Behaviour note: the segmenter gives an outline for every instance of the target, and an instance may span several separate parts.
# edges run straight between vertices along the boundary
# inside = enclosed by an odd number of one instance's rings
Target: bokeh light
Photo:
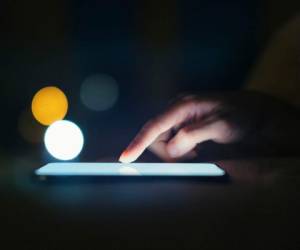
[[[77,157],[80,153],[83,147],[84,142],[84,138],[82,133],[79,127],[74,123],[70,121],[64,120],[60,120],[62,121],[57,121],[47,128],[44,139],[44,142],[47,150],[51,155],[57,159],[62,160],[71,160]]]
[[[49,86],[41,89],[37,92],[33,98],[32,103],[32,111],[33,115],[37,121],[44,125],[49,125],[58,120],[62,120],[66,116],[68,109],[68,101],[66,96],[63,91],[58,88],[53,86]]]
[[[118,99],[119,91],[118,85],[114,78],[108,75],[102,74],[98,74],[87,77],[82,84],[80,92],[80,97],[83,104],[88,108],[95,111],[104,111],[109,109],[114,106]]]
[[[30,109],[26,109],[20,114],[18,122],[18,130],[20,134],[23,139],[30,143],[41,143],[43,140],[43,136],[45,129],[45,127],[35,121],[31,114]]]

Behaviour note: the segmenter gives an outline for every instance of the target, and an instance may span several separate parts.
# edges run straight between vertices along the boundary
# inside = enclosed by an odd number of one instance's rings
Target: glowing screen
[[[99,176],[103,175],[108,176],[122,175],[129,176],[221,176],[226,173],[216,165],[209,163],[134,163],[130,164],[114,163],[50,163],[39,169],[34,172],[38,175],[43,175],[45,176],[50,175],[55,176],[60,175],[81,176],[79,175],[92,176]]]

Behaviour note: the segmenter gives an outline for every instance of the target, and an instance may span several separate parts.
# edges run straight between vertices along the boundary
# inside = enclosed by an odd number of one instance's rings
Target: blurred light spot
[[[119,169],[119,173],[122,175],[139,175],[139,174],[138,170],[132,167],[126,166],[124,166]]]
[[[43,141],[43,136],[45,128],[34,120],[30,112],[30,110],[26,110],[21,113],[21,114],[18,121],[18,130],[23,139],[31,143],[39,143]]]
[[[108,75],[100,74],[96,74],[98,75],[93,75],[85,79],[81,86],[80,97],[83,104],[88,108],[95,111],[104,111],[112,107],[116,102],[118,98],[119,92],[117,83],[114,78]]]
[[[54,123],[47,129],[45,134],[44,141],[47,151],[54,157],[60,160],[69,160],[73,159],[78,156],[82,149],[84,141],[83,135],[80,129],[77,125],[72,122],[65,120],[61,120]]]
[[[39,122],[44,125],[49,125],[58,120],[64,119],[68,109],[68,101],[66,96],[59,88],[55,87],[45,87],[38,91],[33,98],[32,103],[32,112],[35,118]]]

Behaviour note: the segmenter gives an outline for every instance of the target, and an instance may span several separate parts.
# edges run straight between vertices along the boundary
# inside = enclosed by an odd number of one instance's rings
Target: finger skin
[[[178,131],[178,132],[169,142],[167,146],[167,150],[169,154],[173,157],[180,157],[184,155],[194,149],[197,144],[210,140],[220,143],[228,143],[233,142],[236,138],[236,134],[233,127],[229,123],[222,120],[218,120],[210,124],[204,126],[200,123],[191,125],[185,127]]]
[[[180,105],[172,107],[163,114],[147,123],[140,131],[124,152],[120,156],[119,160],[124,163],[128,163],[136,160],[143,152],[147,148],[152,144],[159,135],[165,132],[177,124],[185,120],[186,117],[190,114],[189,111],[193,110],[194,102],[186,102]]]
[[[193,117],[197,117],[199,119],[205,114],[209,112],[219,105],[216,101],[196,101],[190,98],[181,102],[177,103],[170,108],[164,113],[155,119],[147,123],[141,130],[127,148],[121,155],[119,159],[121,162],[128,163],[136,160],[144,151],[147,148],[163,133],[176,126]]]
[[[168,142],[166,141],[155,141],[149,148],[149,150],[156,155],[161,159],[166,162],[175,162],[192,159],[196,157],[197,155],[196,151],[193,150],[193,151],[188,152],[180,157],[172,157],[169,153],[167,149]]]
[[[202,127],[202,128],[198,125],[191,125],[183,128],[179,130],[172,140],[170,140],[167,146],[167,150],[170,156],[173,157],[180,157],[190,151],[194,149],[197,144],[208,140],[211,139],[209,126]]]

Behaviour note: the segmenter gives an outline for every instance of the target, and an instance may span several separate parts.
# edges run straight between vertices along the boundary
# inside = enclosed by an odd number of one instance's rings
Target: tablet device
[[[215,164],[211,163],[132,163],[128,164],[118,163],[64,163],[50,163],[36,170],[34,175],[47,177],[48,176],[150,176],[189,177],[220,177],[225,175],[225,172]]]

